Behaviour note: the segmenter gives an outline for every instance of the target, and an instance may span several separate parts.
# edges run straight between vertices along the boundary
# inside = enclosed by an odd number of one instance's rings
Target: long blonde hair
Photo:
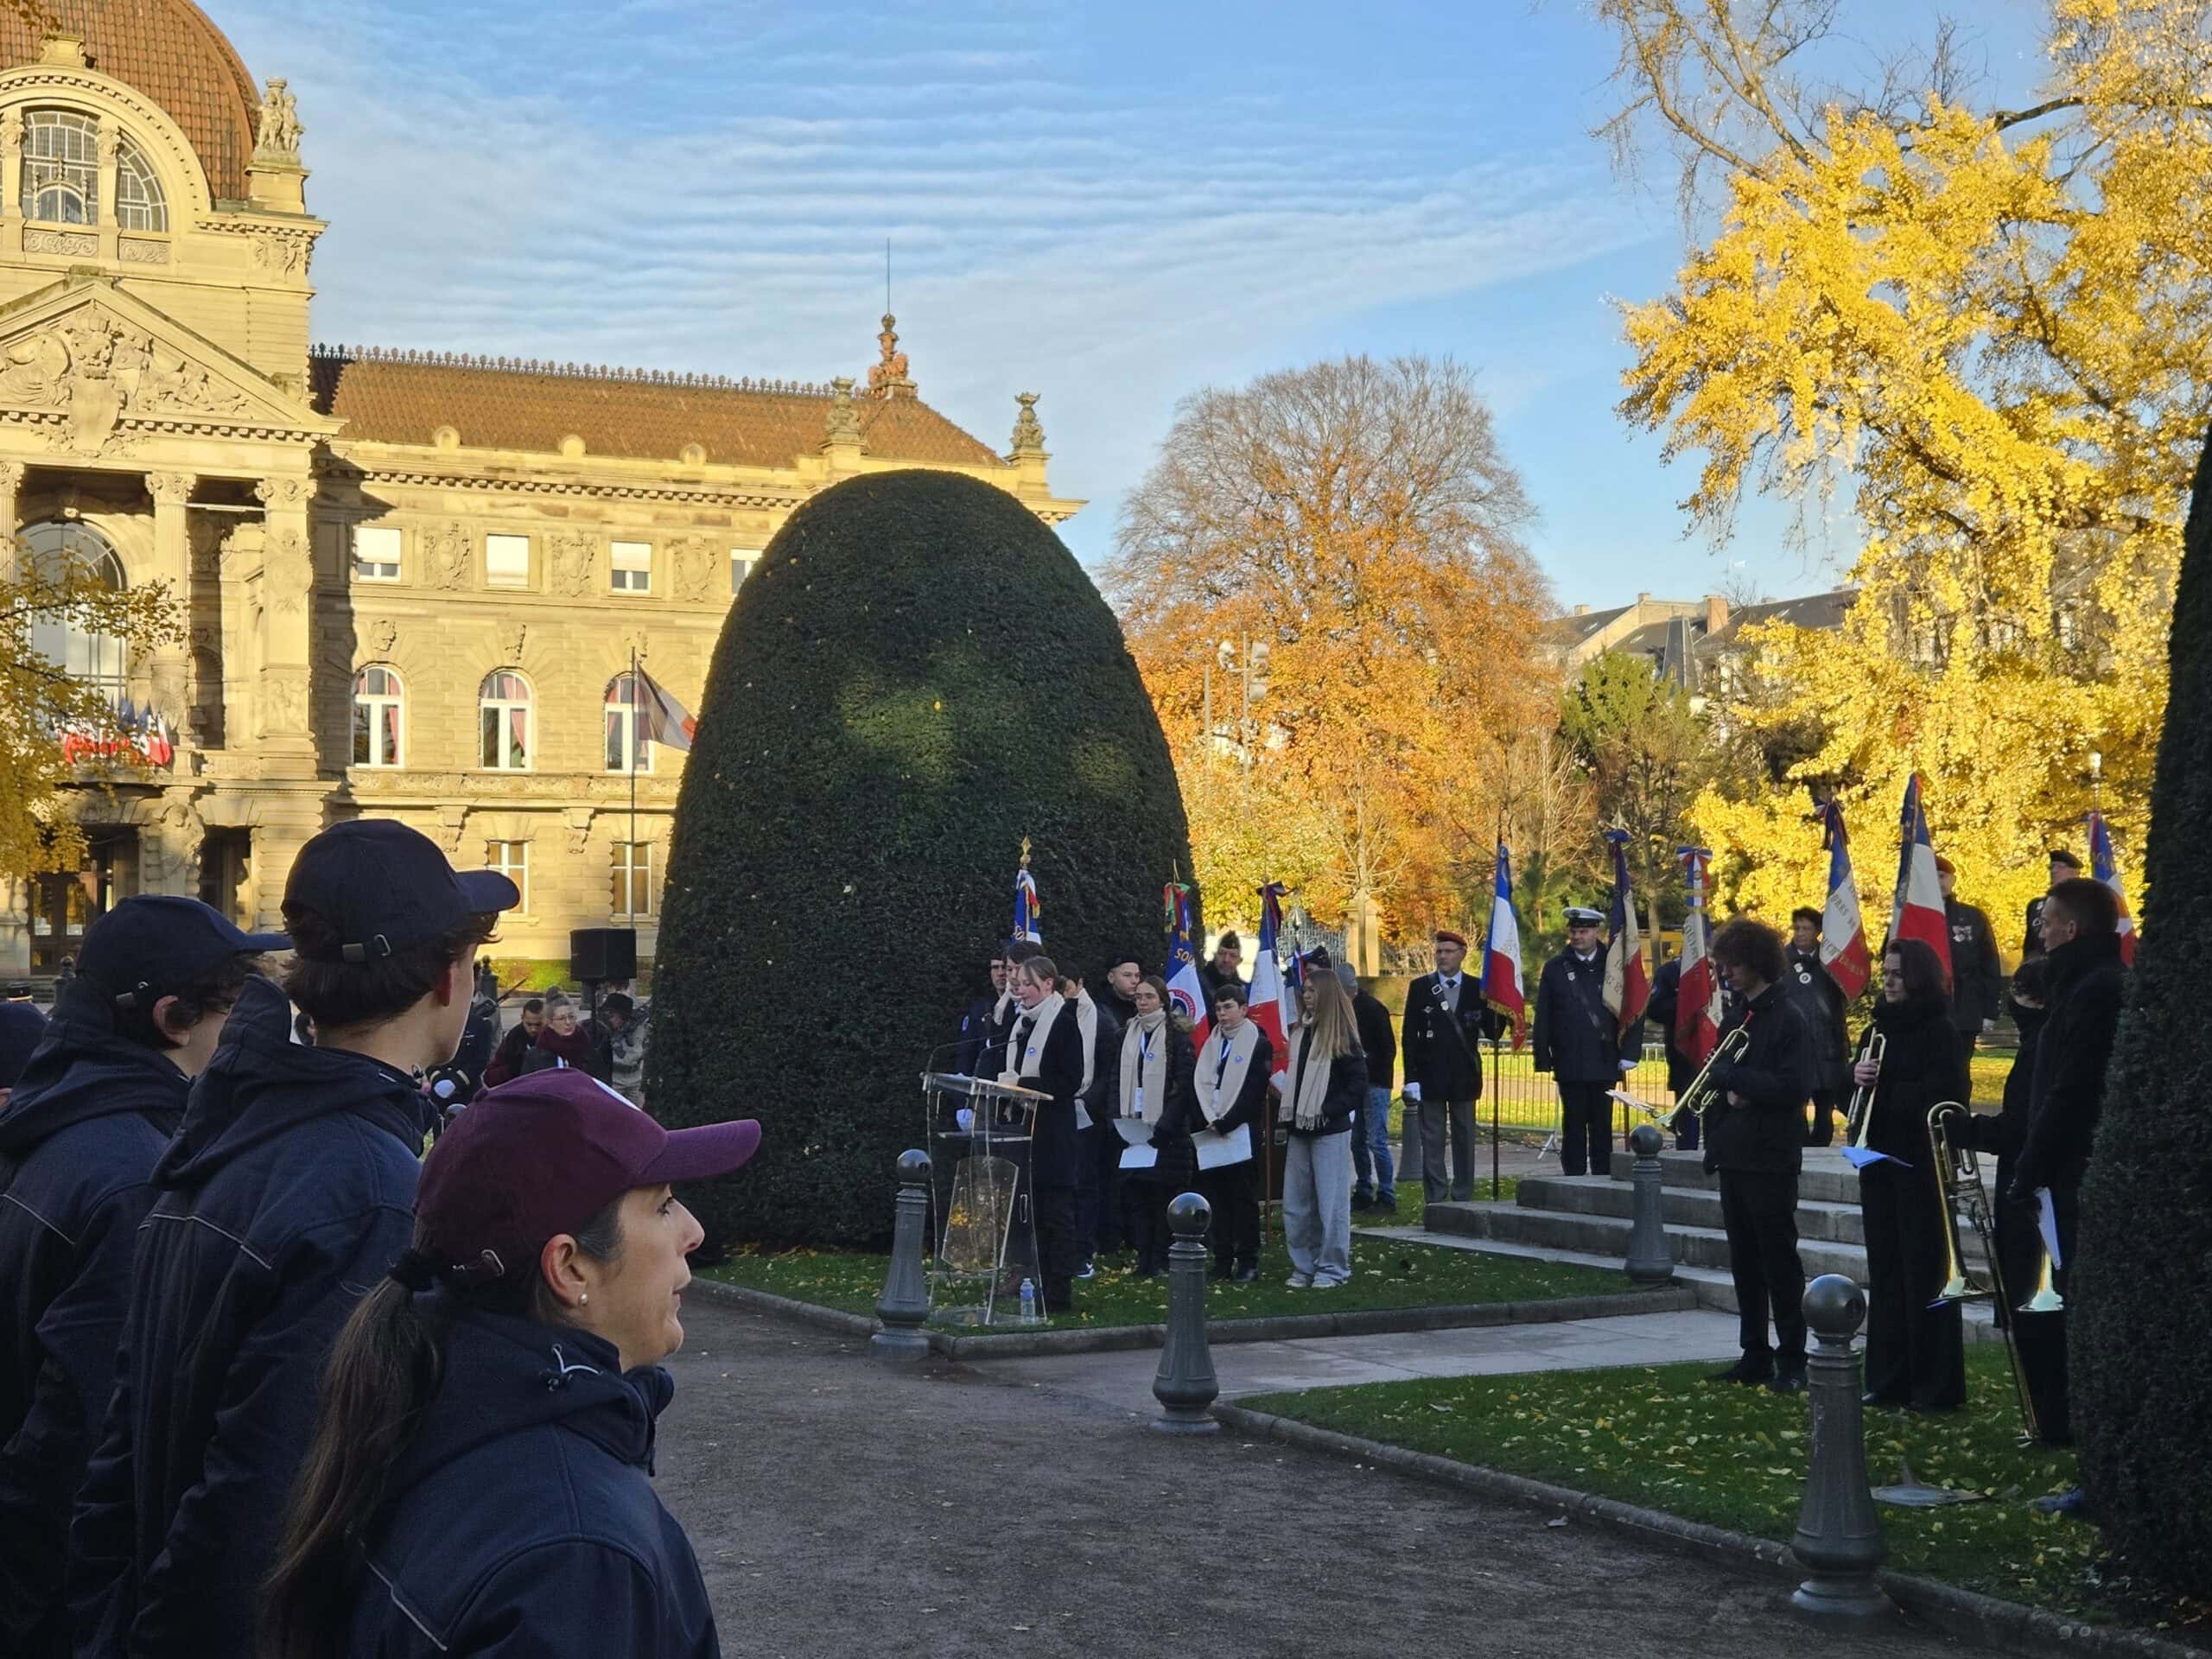
[[[1350,998],[1332,970],[1308,970],[1306,983],[1313,995],[1313,1010],[1303,1021],[1308,1030],[1307,1053],[1332,1059],[1363,1052]]]

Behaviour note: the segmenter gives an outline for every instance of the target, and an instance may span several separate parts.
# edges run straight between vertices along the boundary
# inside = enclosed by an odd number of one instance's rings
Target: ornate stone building
[[[635,923],[649,957],[682,756],[637,741],[631,659],[693,709],[730,597],[785,515],[816,491],[857,473],[920,464],[988,479],[1056,524],[1083,505],[1052,494],[1034,397],[1025,393],[1003,456],[921,402],[889,315],[864,386],[842,378],[823,386],[310,344],[310,263],[325,223],[306,211],[300,122],[283,80],[258,92],[227,40],[189,0],[51,0],[0,10],[0,506],[28,550],[79,561],[118,587],[163,582],[186,607],[187,642],[134,658],[111,639],[51,629],[53,652],[177,736],[167,762],[84,772],[75,802],[93,847],[87,868],[0,891],[0,972],[50,971],[101,907],[133,891],[195,893],[241,918],[272,923],[296,849],[328,822],[366,811],[414,822],[463,861],[506,867],[526,895],[503,930],[503,952],[562,957],[571,927]]]

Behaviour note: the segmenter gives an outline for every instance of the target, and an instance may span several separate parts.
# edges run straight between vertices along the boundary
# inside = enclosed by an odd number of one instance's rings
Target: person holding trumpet
[[[1954,1408],[1965,1400],[1962,1310],[1959,1303],[1940,1299],[1948,1271],[1950,1210],[1929,1133],[1929,1113],[1941,1103],[1967,1103],[1971,1090],[1969,1067],[1951,1022],[1951,989],[1941,959],[1923,941],[1891,941],[1883,957],[1882,993],[1872,1019],[1885,1044],[1881,1058],[1857,1060],[1846,1143],[1864,1156],[1859,1173],[1869,1282],[1866,1358],[1866,1403],[1897,1405],[1916,1412]]]

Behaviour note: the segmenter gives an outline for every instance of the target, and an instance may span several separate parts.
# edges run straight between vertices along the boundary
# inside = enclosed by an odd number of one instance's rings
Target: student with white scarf
[[[1085,1073],[1077,1094],[1077,1174],[1075,1213],[1076,1251],[1079,1263],[1075,1277],[1079,1281],[1091,1279],[1101,1233],[1100,1220],[1109,1201],[1119,1203],[1118,1160],[1119,1137],[1107,1126],[1117,1079],[1122,1024],[1090,996],[1082,976],[1071,975],[1061,979],[1060,991],[1076,1017],[1084,1047]],[[1111,1141],[1116,1162],[1106,1163],[1104,1142]]]
[[[1173,1196],[1196,1184],[1196,1159],[1190,1135],[1203,1124],[1193,1087],[1195,1056],[1190,1035],[1169,1013],[1167,987],[1158,976],[1145,976],[1132,994],[1136,1016],[1123,1031],[1116,1112],[1122,1117],[1137,1117],[1151,1126],[1150,1143],[1158,1155],[1152,1167],[1129,1170],[1122,1185],[1129,1211],[1129,1225],[1138,1247],[1137,1275],[1147,1278],[1165,1274],[1172,1238],[1166,1211]]]
[[[1213,1027],[1197,1057],[1195,1071],[1198,1109],[1209,1128],[1226,1135],[1248,1128],[1255,1156],[1199,1173],[1198,1188],[1211,1207],[1215,1278],[1249,1283],[1257,1280],[1259,1249],[1258,1161],[1265,1150],[1267,1091],[1274,1056],[1270,1037],[1247,1017],[1247,989],[1242,982],[1225,979],[1215,992]]]
[[[1075,1224],[1077,1145],[1076,1102],[1085,1071],[1082,1039],[1075,1011],[1057,991],[1058,969],[1048,957],[1032,954],[1014,971],[1014,988],[1020,1010],[1003,1052],[1001,1077],[1051,1096],[1037,1107],[1030,1155],[1030,1179],[1035,1233],[1046,1313],[1065,1313],[1071,1310],[1071,1286],[1077,1268]]]
[[[1288,1130],[1283,1198],[1286,1243],[1294,1268],[1287,1281],[1292,1288],[1335,1288],[1351,1277],[1351,1125],[1366,1093],[1367,1069],[1350,1000],[1325,962],[1317,962],[1300,990],[1301,1019],[1289,1034],[1287,1065],[1271,1079],[1280,1097],[1277,1122]]]

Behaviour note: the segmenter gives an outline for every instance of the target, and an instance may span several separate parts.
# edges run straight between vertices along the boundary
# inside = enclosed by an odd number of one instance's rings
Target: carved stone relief
[[[270,669],[262,675],[259,686],[263,736],[308,733],[309,672],[305,667]]]
[[[99,251],[98,236],[85,233],[27,229],[22,237],[24,251],[29,252],[78,256],[96,256]]]
[[[398,623],[390,619],[379,619],[367,624],[365,638],[371,657],[379,660],[389,659],[394,651],[398,633]]]
[[[673,548],[677,597],[683,602],[700,602],[705,601],[711,588],[717,562],[714,546],[701,538],[694,537],[679,540]]]
[[[424,533],[422,538],[425,581],[429,586],[451,591],[464,587],[468,573],[471,551],[468,536],[461,525],[455,523]]]
[[[124,416],[162,411],[231,417],[247,413],[251,404],[240,391],[215,378],[206,366],[189,360],[95,307],[72,314],[55,327],[10,342],[0,351],[0,404],[63,412],[67,419],[63,446],[79,454],[113,454],[120,446],[117,429]]]
[[[304,540],[296,531],[285,529],[266,533],[263,566],[264,589],[270,603],[280,613],[296,614],[302,611],[313,584],[312,563]]]
[[[597,548],[594,538],[583,532],[568,532],[550,534],[547,538],[550,584],[556,595],[579,597],[589,590]]]
[[[286,477],[270,477],[257,481],[254,489],[255,497],[272,511],[296,507],[305,503],[314,493],[314,485],[311,480]]]
[[[499,643],[502,654],[502,660],[511,664],[520,664],[528,632],[527,624],[520,620],[511,620],[501,625],[499,633]]]

